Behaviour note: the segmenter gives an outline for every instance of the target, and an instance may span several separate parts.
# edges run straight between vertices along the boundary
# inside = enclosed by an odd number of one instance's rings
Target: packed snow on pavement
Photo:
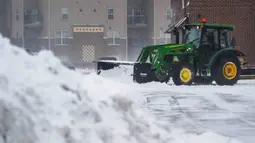
[[[184,128],[171,125],[159,122],[152,113],[141,105],[148,99],[144,96],[143,91],[156,91],[161,90],[151,84],[138,86],[133,84],[98,76],[94,74],[84,75],[79,72],[70,70],[63,66],[59,60],[51,52],[45,51],[40,52],[37,56],[31,56],[23,50],[17,47],[10,45],[9,39],[3,39],[0,35],[0,103],[0,143],[196,143],[200,142],[205,143],[241,143],[237,139],[226,137],[212,131],[206,131],[198,134],[186,133]],[[163,89],[166,87],[170,90],[180,90],[166,86],[157,86]],[[191,89],[185,92],[194,92]]]

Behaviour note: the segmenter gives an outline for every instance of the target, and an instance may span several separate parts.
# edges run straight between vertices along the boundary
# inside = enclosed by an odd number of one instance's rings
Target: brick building
[[[11,24],[10,38],[14,44],[30,49],[32,51],[36,52],[44,48],[52,50],[58,57],[70,60],[77,66],[83,65],[104,56],[114,56],[121,60],[135,60],[143,46],[154,44],[166,43],[170,43],[170,37],[163,33],[165,29],[171,21],[171,0],[162,0],[159,2],[155,2],[158,0],[7,0],[12,4],[8,8],[11,13]]]
[[[237,42],[237,46],[239,46],[241,50],[247,55],[249,63],[255,64],[255,46],[254,48],[255,31],[254,27],[255,19],[254,5],[255,1],[253,0],[195,0],[172,0],[172,3],[171,3],[174,15],[173,19],[177,24],[179,20],[184,23],[189,22],[191,23],[196,22],[200,22],[202,17],[206,18],[208,23],[214,23],[233,24],[235,27],[234,31],[230,34],[235,37]],[[182,20],[185,16],[189,18],[185,20]]]
[[[252,39],[251,37],[252,41],[252,47],[255,48],[255,0],[253,0],[252,3],[252,26],[253,24],[252,29]],[[255,52],[251,52],[254,53],[255,53]],[[254,49],[253,51],[255,51]],[[253,57],[255,57],[254,55]],[[255,63],[254,61],[253,63]]]

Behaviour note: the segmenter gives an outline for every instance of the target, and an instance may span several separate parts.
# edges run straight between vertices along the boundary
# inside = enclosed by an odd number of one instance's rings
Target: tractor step
[[[252,67],[248,67],[244,68],[241,70],[241,74],[240,79],[255,79],[255,67],[254,66]]]
[[[241,75],[240,78],[242,80],[246,80],[255,79],[255,75]]]
[[[246,68],[244,69],[241,70],[241,75],[255,75],[255,68]]]

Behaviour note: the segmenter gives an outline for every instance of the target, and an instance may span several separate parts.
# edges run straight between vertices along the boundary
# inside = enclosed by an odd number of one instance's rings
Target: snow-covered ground
[[[237,103],[227,103],[227,94],[239,96],[233,98],[243,102],[241,99],[249,99],[249,106],[253,103],[250,86],[246,85],[242,85],[235,87],[220,88],[215,86],[205,87],[176,87],[162,84],[154,83],[139,85],[134,84],[130,78],[123,76],[118,78],[97,76],[94,72],[88,75],[84,75],[80,72],[67,69],[61,63],[51,52],[43,51],[36,56],[31,56],[19,48],[10,45],[9,40],[4,39],[0,36],[0,113],[0,143],[199,143],[241,143],[237,140],[238,136],[229,137],[223,136],[222,132],[228,128],[227,123],[219,125],[215,123],[214,128],[219,127],[219,131],[208,128],[199,129],[197,133],[193,132],[187,133],[187,129],[191,123],[203,123],[199,121],[202,117],[195,114],[193,118],[189,116],[185,117],[186,113],[190,113],[195,110],[206,119],[206,115],[212,116],[215,121],[217,117],[225,120],[236,117],[245,111],[247,107]],[[225,112],[225,116],[218,114],[219,115],[208,114],[209,107],[213,108],[218,107],[227,111],[229,114]],[[159,119],[148,111],[152,110],[154,114],[161,105],[165,108],[158,112]],[[243,121],[247,124],[252,125],[252,121],[247,118]],[[184,111],[177,111],[172,108],[176,105]],[[180,118],[176,120],[173,119],[179,112]],[[214,106],[204,106],[213,102]],[[233,127],[237,133],[241,129]],[[204,102],[199,100],[204,98]],[[249,111],[252,112],[251,107]]]
[[[147,101],[145,104],[148,109],[158,118],[158,121],[165,122],[170,126],[184,129],[188,133],[197,133],[212,132],[226,136],[236,138],[245,143],[252,143],[255,139],[255,80],[240,80],[236,86],[222,86],[212,85],[196,86],[198,85],[190,86],[176,86],[172,83],[164,84],[158,83],[136,84],[132,82],[132,77],[128,76],[132,73],[132,67],[125,66],[124,70],[121,68],[115,69],[111,71],[105,71],[101,76],[123,83],[127,84],[135,90],[136,94],[146,97]]]
[[[239,82],[239,84],[233,87],[204,86],[185,87],[170,87],[164,89],[162,88],[155,89],[155,91],[151,91],[143,94],[147,97],[148,101],[147,107],[161,120],[168,122],[172,126],[178,127],[182,127],[188,132],[203,132],[210,131],[231,137],[235,137],[239,139],[245,143],[252,143],[255,138],[254,136],[255,132],[255,99],[254,93],[255,85],[255,80],[251,81],[245,81]]]

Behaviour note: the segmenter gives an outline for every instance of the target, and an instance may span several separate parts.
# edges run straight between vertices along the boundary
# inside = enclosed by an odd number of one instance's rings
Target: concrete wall
[[[92,25],[96,24],[99,25],[103,25],[107,28],[111,27],[115,30],[119,32],[122,37],[125,37],[126,35],[127,30],[126,25],[126,0],[117,0],[119,1],[112,0],[100,1],[78,0],[74,1],[66,0],[51,0],[51,10],[50,8],[51,14],[51,19],[50,17],[51,23],[51,35],[54,35],[56,30],[58,29],[62,29],[69,30],[70,32],[70,37],[72,37],[71,30],[72,25]],[[44,29],[42,33],[43,37],[48,35],[48,9],[48,5],[47,1],[40,1],[40,5],[44,18]],[[69,9],[69,13],[68,20],[62,20],[61,17],[61,8],[67,8]],[[114,13],[114,19],[112,20],[108,20],[107,17],[107,8],[114,8],[115,12]],[[97,12],[93,12],[93,8],[97,10]]]
[[[155,11],[153,4],[154,6],[154,0],[147,0],[148,3],[146,9],[146,13],[148,16],[147,20],[148,24],[147,22],[148,30],[147,34],[148,38],[152,41],[149,43],[153,44],[154,30],[154,9]]]
[[[37,8],[38,4],[38,0],[23,0],[24,2],[24,7],[25,11],[27,9],[33,9]]]
[[[24,20],[23,22],[24,17],[23,12],[24,14],[23,7],[23,1],[12,0],[11,2],[12,7],[11,12],[11,22],[12,20],[11,27],[12,27],[11,31],[11,35],[10,35],[12,42],[17,44],[18,46],[22,46],[22,38],[24,33],[23,33],[24,31],[23,26]]]
[[[31,41],[31,38],[34,38],[34,43],[26,41],[26,45],[32,48],[36,47],[38,51],[43,47],[53,50],[53,52],[59,56],[65,56],[74,55],[69,53],[74,50],[77,50],[77,47],[74,47],[76,41],[72,28],[77,25],[87,26],[100,25],[104,27],[103,38],[99,36],[98,41],[104,40],[100,47],[110,50],[106,53],[113,55],[116,55],[125,58],[126,54],[126,47],[128,46],[129,54],[136,58],[135,54],[139,54],[141,48],[146,45],[150,45],[154,43],[154,37],[156,37],[155,44],[162,42],[163,33],[167,28],[167,27],[172,21],[167,20],[166,13],[167,8],[170,7],[171,1],[167,0],[155,1],[155,7],[154,4],[154,0],[103,0],[105,1],[97,0],[77,0],[73,1],[69,0],[49,0],[40,0],[24,0],[24,4],[22,1],[12,0],[12,32],[11,34],[13,38],[17,38],[17,32],[19,37],[22,37],[24,29],[23,23],[23,15],[22,4],[25,9],[38,9],[41,16],[41,26],[35,27],[25,27],[25,31],[26,39]],[[145,12],[146,26],[141,28],[128,28],[127,21],[127,8],[142,8]],[[69,41],[67,45],[55,45],[55,33],[59,30],[67,30],[69,33]],[[107,32],[113,30],[120,33],[120,45],[108,45]],[[68,8],[68,20],[61,20],[61,8]],[[114,8],[114,19],[110,20],[108,19],[107,8]],[[138,48],[135,45],[132,53],[132,45],[135,41],[139,43]],[[16,20],[16,11],[19,11],[19,20]],[[49,42],[48,37],[50,32],[51,43],[50,47],[48,46]],[[126,42],[127,37],[129,37],[129,46]],[[86,39],[86,35],[85,37],[80,37],[77,39]],[[73,53],[79,53],[81,49],[80,49]],[[37,33],[37,35],[33,34]]]
[[[58,56],[71,56],[72,59],[78,59],[76,58],[72,58],[72,56],[76,56],[72,53],[81,53],[81,49],[77,49],[77,47],[74,47],[75,43],[74,34],[72,28],[77,25],[88,26],[99,25],[103,25],[104,29],[104,32],[102,37],[97,37],[98,41],[104,40],[105,43],[101,45],[97,45],[103,48],[108,47],[116,57],[117,54],[122,55],[119,57],[125,58],[125,54],[127,31],[127,21],[126,17],[127,1],[125,0],[110,0],[102,1],[78,0],[74,1],[66,0],[50,0],[50,9],[48,1],[38,0],[38,7],[41,13],[43,18],[42,25],[43,25],[41,35],[40,34],[41,39],[40,43],[41,43],[43,47],[49,48],[48,43],[48,36],[50,30],[51,44],[51,50]],[[55,32],[59,30],[64,30],[69,32],[69,40],[68,45],[55,45]],[[102,38],[107,37],[107,33],[109,30],[113,30],[119,33],[121,40],[120,45],[115,45],[107,46],[107,38]],[[66,20],[61,19],[61,8],[68,8],[68,19]],[[107,11],[109,7],[114,9],[114,19],[108,19],[108,15]],[[86,39],[86,37],[82,37],[81,39]],[[48,11],[50,10],[50,18]],[[122,51],[116,53],[115,51]],[[76,52],[71,52],[74,51],[79,50]],[[77,60],[74,62],[78,62]]]

